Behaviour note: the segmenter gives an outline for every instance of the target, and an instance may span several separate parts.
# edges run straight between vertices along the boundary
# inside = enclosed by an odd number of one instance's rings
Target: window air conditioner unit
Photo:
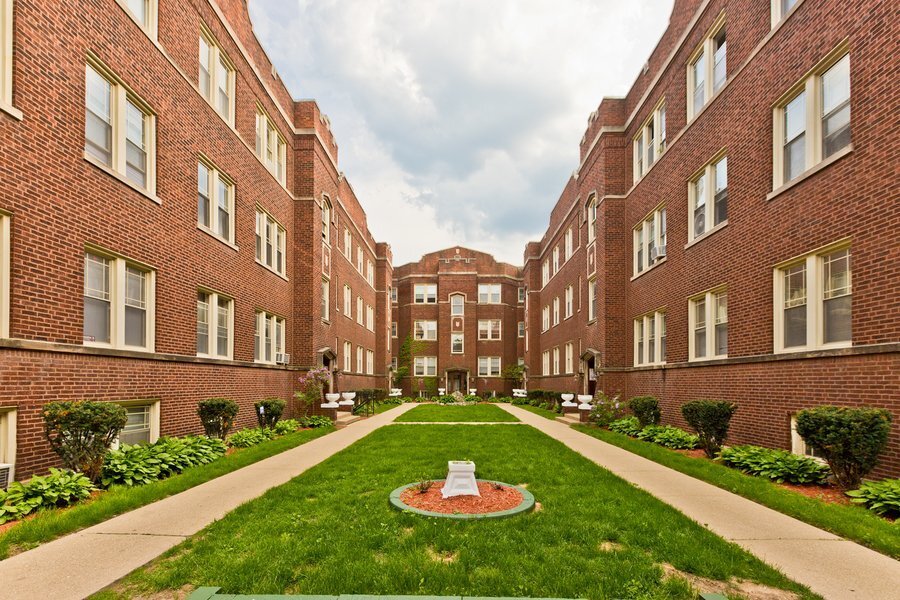
[[[651,262],[660,259],[664,258],[666,255],[666,250],[665,246],[656,247],[652,248],[650,254],[650,258]]]
[[[6,490],[12,481],[13,475],[13,465],[0,463],[0,490]]]
[[[290,360],[290,354],[282,353],[276,353],[276,364],[289,364]]]

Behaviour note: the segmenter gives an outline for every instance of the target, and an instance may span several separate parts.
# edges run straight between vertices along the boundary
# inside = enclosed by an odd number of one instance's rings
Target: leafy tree
[[[521,385],[525,374],[526,368],[524,364],[516,364],[514,365],[509,365],[503,369],[502,376],[505,379],[513,381],[517,385]]]

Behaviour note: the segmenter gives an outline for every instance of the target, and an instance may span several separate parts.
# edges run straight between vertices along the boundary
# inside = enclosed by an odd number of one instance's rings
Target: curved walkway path
[[[828,600],[900,598],[900,562],[879,553],[739,496],[579,432],[562,423],[548,419],[517,407],[500,404],[502,408],[602,467],[643,489],[724,538],[737,544],[769,564],[781,570],[788,578],[805,585]]]
[[[73,600],[82,599],[104,588],[178,544],[237,507],[288,481],[366,436],[417,405],[407,404],[356,423],[185,491],[0,561],[0,598],[12,600],[34,599]]]

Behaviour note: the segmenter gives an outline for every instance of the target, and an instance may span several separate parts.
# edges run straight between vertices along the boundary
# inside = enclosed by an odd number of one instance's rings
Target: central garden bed
[[[396,489],[391,493],[390,500],[391,504],[401,510],[406,510],[418,515],[462,519],[493,518],[502,518],[519,514],[532,510],[535,504],[533,495],[523,488],[499,482],[478,480],[477,484],[480,495],[463,495],[444,498],[442,492],[444,480],[412,483]]]

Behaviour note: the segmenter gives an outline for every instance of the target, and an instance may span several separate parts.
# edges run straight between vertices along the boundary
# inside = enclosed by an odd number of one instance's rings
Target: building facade
[[[244,0],[110,0],[81,4],[78,11],[47,10],[46,3],[0,0],[0,329],[0,464],[14,465],[16,480],[43,470],[54,461],[42,437],[41,407],[50,400],[107,400],[126,404],[130,417],[121,441],[135,442],[201,430],[195,403],[210,396],[232,397],[240,403],[239,426],[254,423],[252,402],[267,397],[291,398],[301,372],[323,364],[335,371],[334,390],[385,387],[390,356],[385,340],[390,320],[391,253],[388,245],[373,240],[361,205],[337,165],[338,151],[327,120],[314,101],[294,101],[254,35]],[[351,312],[344,303],[343,289],[350,289]]]
[[[896,183],[898,138],[889,131],[900,109],[895,74],[883,66],[896,62],[900,25],[888,4],[871,0],[837,1],[676,0],[669,26],[630,91],[622,98],[605,98],[591,115],[580,148],[581,162],[555,205],[544,238],[526,247],[524,277],[528,289],[526,358],[531,386],[566,391],[653,395],[661,400],[664,421],[684,426],[679,405],[696,398],[721,398],[738,404],[730,432],[731,441],[807,451],[793,429],[793,416],[802,408],[824,404],[885,407],[900,419],[900,271],[896,267],[900,196]],[[900,429],[894,427],[879,469],[881,476],[900,474]]]
[[[408,367],[408,374],[398,384],[406,395],[435,395],[437,391],[486,394],[508,395],[517,383],[505,376],[507,367],[519,364],[524,354],[524,287],[520,268],[497,261],[487,254],[459,246],[425,255],[417,262],[399,266],[394,271],[393,287],[394,307],[392,327],[394,367]],[[398,363],[404,355],[400,350],[408,339],[413,347],[406,366]]]

